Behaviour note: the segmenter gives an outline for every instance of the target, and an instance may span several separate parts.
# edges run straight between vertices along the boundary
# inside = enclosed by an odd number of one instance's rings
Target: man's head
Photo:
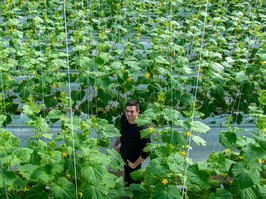
[[[126,108],[125,113],[126,117],[129,123],[134,124],[135,124],[135,120],[138,116],[140,111],[139,108],[139,103],[136,101],[128,101],[126,104],[125,110]]]

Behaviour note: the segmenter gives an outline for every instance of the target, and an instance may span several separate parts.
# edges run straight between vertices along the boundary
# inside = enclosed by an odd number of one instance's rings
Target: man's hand
[[[119,153],[120,153],[120,147],[116,145],[114,145],[115,150]]]
[[[128,161],[127,159],[128,165],[130,168],[135,169],[137,166],[129,160]]]

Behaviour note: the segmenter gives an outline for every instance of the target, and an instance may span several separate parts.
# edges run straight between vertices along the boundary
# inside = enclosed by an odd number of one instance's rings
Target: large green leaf
[[[242,150],[244,153],[245,157],[249,160],[265,159],[266,157],[266,150],[264,149],[260,146],[256,144],[257,145],[251,144],[244,146]]]
[[[5,121],[7,117],[8,116],[2,115],[0,115],[0,127],[2,127],[2,126]]]
[[[135,199],[146,199],[151,198],[151,195],[150,191],[145,189],[138,184],[131,184],[130,186],[130,190],[132,191],[134,196],[132,197]]]
[[[266,198],[266,185],[262,185],[264,186],[260,186],[259,189],[259,198],[262,199]]]
[[[104,127],[102,132],[104,136],[108,138],[117,137],[121,135],[118,129],[114,127],[116,126],[109,124],[105,126]]]
[[[68,180],[68,179],[64,177],[61,177],[57,179],[50,187],[51,190],[53,195],[56,199],[71,199],[75,198],[75,191],[74,184]]]
[[[15,165],[23,163],[27,163],[30,160],[31,154],[33,150],[28,148],[17,148],[19,149],[15,149],[12,154],[12,159],[10,163],[10,165],[16,166]]]
[[[232,199],[233,197],[230,192],[229,192],[225,189],[221,188],[217,188],[215,192],[210,194],[210,195],[209,199]]]
[[[87,164],[82,165],[81,170],[81,176],[94,184],[99,184],[100,180],[101,182],[103,178],[103,174],[107,171],[106,170],[102,165],[97,163],[91,164],[85,163]]]
[[[84,183],[82,186],[83,193],[83,197],[85,198],[92,199],[105,199],[108,193],[108,191],[106,187],[107,186],[99,185],[100,184],[93,185]]]
[[[242,162],[238,162],[233,168],[232,170],[233,174],[237,181],[241,189],[243,189],[251,187],[259,182],[260,178],[260,174],[258,170],[251,167],[247,165]]]
[[[234,147],[235,143],[236,145],[237,137],[235,132],[227,131],[223,132],[225,131],[221,131],[219,135],[219,141],[224,147],[229,148]]]
[[[185,145],[186,141],[186,139],[183,134],[183,133],[172,128],[168,127],[166,127],[166,129],[165,127],[161,133],[162,140],[166,143],[168,143],[176,146],[179,145]]]
[[[48,199],[49,197],[49,196],[45,188],[46,185],[37,184],[30,187],[30,190],[23,192],[21,196],[21,199],[31,199],[35,198],[42,199]]]
[[[51,110],[46,117],[48,119],[59,119],[65,115],[59,110]]]
[[[162,160],[164,159],[158,158],[156,159],[154,159],[150,161],[146,169],[146,171],[150,174],[154,175],[155,176],[162,176],[166,175],[169,171],[169,166]]]
[[[49,132],[50,130],[49,126],[47,122],[44,118],[40,117],[35,118],[37,119],[27,121],[26,124],[27,125],[35,129],[36,132]]]
[[[192,120],[191,125],[192,132],[204,134],[211,129],[210,128],[210,127],[203,123],[199,121],[193,121]]]
[[[29,116],[31,116],[35,115],[40,112],[43,107],[43,105],[38,105],[32,106],[28,105],[24,105],[23,108],[23,113]]]
[[[160,198],[167,199],[177,199],[181,198],[181,196],[177,186],[173,185],[168,185],[166,186],[162,185],[158,185],[156,186],[155,186],[152,192],[152,197],[150,198],[154,199],[158,199]]]
[[[191,184],[195,184],[200,186],[201,187],[209,187],[209,185],[208,180],[209,176],[206,172],[199,170],[199,168],[197,164],[196,164],[189,166],[187,176],[188,176],[188,180],[189,180]]]
[[[8,190],[12,190],[14,188],[14,184],[17,178],[14,172],[8,171],[4,173],[4,180],[1,176],[0,189],[1,187],[4,188],[4,184],[3,180],[5,181],[5,185],[6,185]]]
[[[155,58],[155,62],[157,63],[169,65],[170,64],[169,61],[167,61],[163,56],[159,56]]]
[[[109,166],[111,170],[116,171],[117,171],[121,170],[124,164],[124,162],[120,154],[114,149],[106,149],[106,150],[108,154],[109,159],[110,157],[111,163],[107,166]]]
[[[27,164],[23,164],[25,165],[21,165],[18,170],[19,170],[20,175],[21,175],[28,180],[30,179],[33,173],[38,167],[37,165]]]
[[[48,164],[46,165],[39,166],[32,174],[31,177],[32,180],[43,183],[47,183],[46,184],[53,180],[55,176],[53,175],[52,170],[52,166]]]
[[[16,148],[19,147],[20,143],[20,140],[13,135],[13,134],[9,132],[4,129],[1,128],[0,131],[0,144],[1,142],[0,149],[0,154]]]

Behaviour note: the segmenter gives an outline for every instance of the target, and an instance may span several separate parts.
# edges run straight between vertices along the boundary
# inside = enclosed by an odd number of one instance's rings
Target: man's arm
[[[145,159],[140,156],[139,157],[133,164],[131,161],[127,160],[128,164],[128,166],[132,168],[133,169],[134,169],[145,160]]]
[[[117,137],[114,143],[114,147],[116,151],[120,153],[120,147],[118,146],[120,143],[121,137]]]

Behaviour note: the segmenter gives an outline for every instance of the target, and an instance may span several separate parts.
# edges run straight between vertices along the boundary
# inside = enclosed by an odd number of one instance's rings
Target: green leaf
[[[10,190],[14,188],[14,184],[17,178],[14,172],[8,171],[4,173],[4,177],[5,183],[8,189],[10,189]],[[1,180],[3,183],[3,179],[1,176]]]
[[[30,190],[27,191],[22,193],[21,199],[31,199],[35,198],[42,199],[48,199],[49,197],[49,196],[46,190],[45,191],[45,187],[46,185],[37,184],[32,186],[31,185]]]
[[[167,127],[166,128],[165,127],[161,133],[161,135],[163,142],[171,144],[176,146],[179,145],[184,145],[186,143],[186,139],[183,134],[182,132],[174,130],[173,128]]]
[[[109,138],[121,136],[121,135],[118,129],[113,125],[107,124],[109,125],[104,126],[103,130],[102,132],[105,137]]]
[[[0,129],[0,154],[3,153],[7,153],[5,152],[16,148],[20,146],[20,140],[13,135],[13,134],[9,132],[4,129]]]
[[[109,159],[110,157],[111,163],[108,165],[112,171],[119,171],[123,168],[124,162],[120,154],[114,149],[106,149],[106,150],[108,154]]]
[[[24,105],[23,108],[23,113],[29,116],[31,116],[35,115],[41,111],[43,107],[43,105],[33,105],[35,106]]]
[[[57,179],[54,184],[51,185],[50,188],[54,197],[57,199],[71,199],[75,198],[75,191],[74,184],[68,180],[68,179],[64,177],[61,177]]]
[[[59,119],[65,115],[59,110],[51,110],[46,117],[48,119]]]
[[[30,160],[31,154],[33,151],[32,149],[26,148],[19,148],[15,150],[14,149],[12,156],[13,154],[13,158],[17,158],[19,161],[18,160],[17,164],[24,163],[28,162]]]
[[[206,141],[204,140],[199,136],[197,136],[191,135],[191,137],[194,142],[199,145],[206,146]]]
[[[160,199],[158,198],[169,199],[180,199],[181,197],[180,192],[178,190],[177,186],[173,185],[168,185],[166,186],[162,185],[158,185],[156,186],[155,186],[152,192],[152,198],[156,198]]]
[[[36,132],[50,132],[50,130],[49,126],[47,122],[44,118],[38,117],[34,120],[30,120],[26,122],[26,126],[27,125],[35,129]]]
[[[246,188],[251,187],[259,182],[260,178],[260,174],[258,170],[253,168],[246,165],[242,162],[238,162],[233,168],[232,171],[235,178],[238,182],[239,185],[241,189],[245,189]]]
[[[163,56],[159,56],[155,58],[155,62],[157,63],[169,65],[170,64],[169,61],[167,61]]]
[[[157,176],[165,176],[169,171],[169,166],[162,160],[164,159],[158,158],[156,159],[154,159],[150,161],[146,169],[147,172],[152,175]]]
[[[266,185],[262,185],[264,186],[260,186],[259,189],[259,198],[261,199],[266,198]]]
[[[134,196],[134,199],[144,199],[151,198],[151,194],[149,190],[143,189],[145,188],[139,185],[141,184],[131,184],[130,186],[130,190],[131,190]]]
[[[36,182],[46,183],[46,184],[53,180],[55,176],[52,173],[52,166],[48,164],[44,165],[43,165],[39,167],[32,173],[31,178],[33,180],[38,181]]]
[[[204,134],[211,129],[210,128],[210,127],[203,123],[199,121],[193,121],[192,120],[191,125],[192,132]]]
[[[96,184],[96,185],[87,184],[83,184],[82,187],[83,192],[83,196],[84,198],[93,199],[105,199],[108,193],[107,187],[103,185]]]
[[[82,165],[81,170],[81,176],[90,181],[94,184],[98,184],[101,180],[102,182],[103,175],[106,171],[106,169],[100,164],[96,163],[89,165],[88,164]]]
[[[30,179],[33,173],[38,167],[37,165],[27,164],[23,165],[21,165],[18,170],[19,170],[19,172],[22,176],[28,180]]]
[[[209,199],[231,199],[233,198],[232,194],[225,189],[221,188],[217,188],[215,192],[216,193],[211,193]]]
[[[219,141],[224,147],[229,148],[234,147],[237,141],[237,137],[235,132],[227,131],[223,132],[225,131],[221,131],[219,135]]]
[[[5,121],[7,117],[8,116],[2,115],[0,115],[0,127],[2,127],[2,126]]]
[[[251,144],[249,144],[245,146],[242,149],[243,153],[244,151],[244,156],[249,160],[255,160],[255,161],[259,159],[265,159],[266,157],[266,150],[261,147],[262,146]]]
[[[173,109],[169,109],[168,108],[164,109],[164,110],[162,114],[165,120],[168,121],[175,121],[179,119],[179,114],[180,116],[179,112]]]
[[[169,155],[167,159],[169,160],[167,162],[170,169],[173,173],[178,173],[183,172],[184,168],[183,166],[184,158],[180,153],[173,153]]]
[[[209,187],[209,185],[208,181],[209,175],[203,171],[199,170],[198,164],[194,164],[194,165],[189,166],[188,171],[188,178],[191,184],[195,184],[200,186],[201,187]]]

